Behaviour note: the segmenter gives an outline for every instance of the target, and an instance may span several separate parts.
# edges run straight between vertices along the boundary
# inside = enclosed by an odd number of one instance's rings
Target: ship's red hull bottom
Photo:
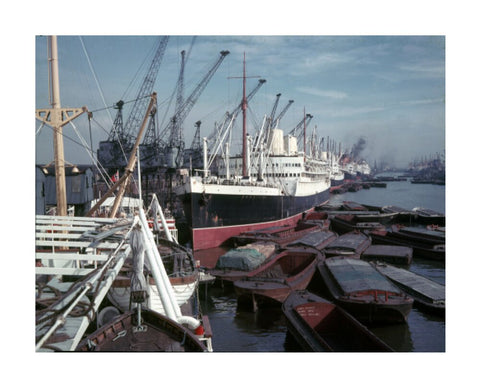
[[[214,227],[194,229],[192,231],[192,235],[194,250],[195,251],[213,248],[223,245],[232,237],[244,232],[257,230],[269,227],[282,226],[289,226],[296,225],[303,215],[303,213],[301,213],[290,217],[275,221],[241,225],[229,226]],[[313,208],[304,212],[307,213],[312,212]]]

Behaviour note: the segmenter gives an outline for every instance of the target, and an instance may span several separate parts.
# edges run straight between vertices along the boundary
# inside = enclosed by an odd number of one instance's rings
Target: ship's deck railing
[[[36,302],[41,305],[45,305],[46,309],[37,311],[36,326],[36,351],[56,350],[65,351],[74,351],[81,339],[129,254],[131,249],[127,239],[134,220],[121,219],[46,216],[38,215],[36,219]],[[75,276],[68,281],[65,276]]]
[[[106,261],[110,252],[118,246],[121,235],[115,236],[116,232],[123,230],[124,226],[117,228],[113,227],[118,224],[119,219],[100,218],[47,216],[37,215],[35,228],[36,248],[35,254],[37,275],[85,275],[95,269]],[[107,225],[111,230],[104,233],[95,233],[96,228]],[[129,223],[122,220],[124,225]],[[108,235],[109,239],[102,239]]]

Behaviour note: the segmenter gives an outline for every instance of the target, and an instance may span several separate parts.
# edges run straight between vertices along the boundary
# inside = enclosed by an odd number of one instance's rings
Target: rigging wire
[[[112,186],[109,175],[97,158],[94,156],[92,151],[88,145],[86,141],[81,135],[76,127],[71,120],[70,123],[74,129],[74,130],[82,143],[83,144],[79,144],[79,143],[72,139],[71,140],[84,147],[91,158],[95,165],[97,165],[98,169],[103,180],[109,189]],[[135,189],[139,192],[138,182],[133,173],[130,178],[131,178],[132,182],[134,185]],[[69,137],[65,136],[65,137],[70,139]],[[63,131],[62,134],[63,136]]]
[[[70,123],[74,129],[81,142],[78,141],[71,137],[67,135],[62,131],[61,135],[64,140],[67,139],[85,149],[96,166],[97,164],[100,173],[103,179],[108,186],[111,186],[111,182],[108,181],[108,174],[98,161],[93,155],[94,154],[86,142],[80,134],[75,126],[71,120]],[[59,130],[52,127],[48,126],[54,133],[58,132]]]
[[[42,122],[38,129],[37,130],[35,135],[37,136],[39,135],[41,130],[45,124],[45,122]]]
[[[86,48],[83,40],[81,36],[79,36],[79,39],[81,43],[84,52],[91,71],[100,94],[102,100],[106,108],[107,105],[103,94],[103,93],[102,89],[100,85],[91,61]],[[110,118],[110,120],[113,124],[113,120],[110,114],[110,112],[108,109],[108,114]]]
[[[110,188],[109,177],[107,173],[101,164],[98,160],[94,155],[92,150],[88,145],[85,140],[81,135],[76,127],[73,122],[74,121],[70,121],[70,123],[83,145],[82,145],[87,151],[94,164],[98,166],[98,169],[102,178],[109,188]]]
[[[156,44],[156,42],[154,42],[149,51],[144,58],[141,64],[137,69],[137,70],[126,89],[122,96],[122,100],[130,93],[132,88],[133,88],[134,83],[136,83],[140,75],[141,71],[145,68],[147,63],[147,59],[148,59],[154,55]]]

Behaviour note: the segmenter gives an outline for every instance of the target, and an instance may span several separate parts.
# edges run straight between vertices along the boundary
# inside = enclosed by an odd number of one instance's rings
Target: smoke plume
[[[365,138],[361,137],[360,137],[357,142],[357,143],[353,145],[352,149],[351,154],[352,159],[356,160],[357,159],[361,156],[360,155],[365,148],[366,146],[366,142]]]

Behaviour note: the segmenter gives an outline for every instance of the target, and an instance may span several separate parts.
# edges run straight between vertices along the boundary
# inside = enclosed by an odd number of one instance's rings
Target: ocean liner
[[[294,224],[314,208],[327,202],[329,198],[330,176],[324,162],[309,156],[304,152],[298,150],[297,137],[290,135],[284,135],[281,129],[268,127],[265,122],[253,138],[246,135],[246,117],[247,101],[245,95],[245,66],[244,69],[244,87],[242,107],[243,117],[243,148],[240,156],[229,157],[229,144],[226,140],[222,158],[217,158],[218,163],[215,174],[209,171],[214,155],[208,155],[206,141],[204,139],[203,162],[203,169],[198,176],[186,176],[183,183],[176,187],[175,194],[181,202],[191,240],[193,250],[201,250],[219,246],[227,242],[229,238],[242,232],[268,227]],[[225,132],[217,134],[217,138],[228,138],[234,120],[231,116],[230,124],[225,126]]]

